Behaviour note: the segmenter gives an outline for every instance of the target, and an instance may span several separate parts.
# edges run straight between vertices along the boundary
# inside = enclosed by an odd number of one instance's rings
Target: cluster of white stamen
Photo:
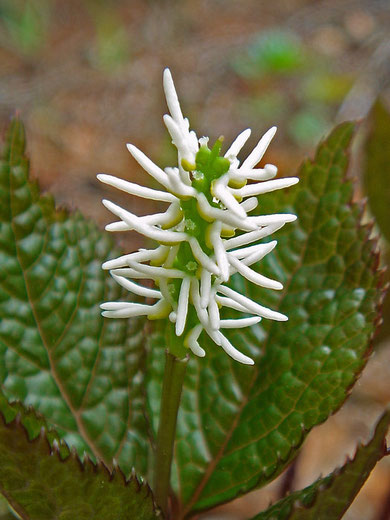
[[[167,68],[164,72],[164,89],[170,115],[164,115],[164,122],[178,151],[178,167],[161,169],[132,144],[127,145],[129,151],[142,168],[164,187],[165,191],[148,188],[105,174],[97,175],[100,181],[135,196],[170,203],[168,209],[163,213],[139,217],[112,202],[103,199],[103,204],[120,219],[105,228],[110,231],[134,230],[160,243],[156,249],[139,251],[105,262],[103,268],[108,269],[115,280],[133,294],[156,300],[155,304],[144,304],[129,302],[109,302],[102,304],[103,315],[110,318],[125,318],[144,315],[151,319],[167,317],[174,324],[177,337],[185,333],[184,345],[200,358],[206,353],[199,343],[200,334],[204,331],[235,360],[245,364],[253,364],[253,360],[237,350],[223,334],[220,329],[248,327],[258,323],[263,317],[279,321],[287,320],[286,316],[263,306],[225,285],[233,274],[238,273],[256,285],[277,290],[282,289],[282,284],[256,272],[250,267],[260,260],[276,246],[276,242],[255,243],[280,229],[285,223],[296,220],[293,214],[277,214],[261,216],[247,216],[257,205],[257,195],[291,186],[298,182],[297,178],[271,180],[277,173],[276,166],[266,164],[264,168],[254,168],[263,156],[276,130],[275,126],[268,131],[241,165],[237,156],[252,132],[248,128],[238,136],[225,154],[230,164],[228,171],[212,181],[210,192],[216,205],[211,205],[205,194],[194,187],[186,164],[195,164],[199,148],[207,145],[208,138],[198,139],[194,131],[190,131],[188,119],[183,116],[170,72]],[[185,219],[181,202],[195,198],[200,216],[209,223],[207,242],[212,254],[205,252],[199,240],[190,233],[191,222]],[[182,242],[188,242],[193,258],[182,268],[175,263]],[[220,310],[223,306],[254,316],[235,319],[221,319]],[[187,319],[191,306],[195,309],[197,323],[188,326]],[[131,280],[153,280],[158,289],[151,289]],[[181,279],[177,297],[173,298],[170,282]],[[227,232],[234,236],[238,230],[244,233],[229,239],[221,238]],[[246,180],[261,181],[246,185]],[[199,172],[195,171],[191,173],[195,178]]]

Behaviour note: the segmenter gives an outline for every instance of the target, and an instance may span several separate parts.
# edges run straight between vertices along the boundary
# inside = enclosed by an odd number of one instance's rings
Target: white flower
[[[297,219],[293,214],[278,214],[259,216],[247,216],[258,204],[256,196],[293,185],[299,181],[294,177],[271,180],[277,173],[276,166],[266,164],[264,168],[256,168],[276,131],[275,126],[268,131],[241,165],[237,156],[251,134],[248,128],[238,136],[222,158],[220,154],[222,139],[217,140],[212,149],[208,148],[208,138],[198,138],[190,128],[188,119],[183,117],[170,71],[166,69],[164,73],[164,89],[170,115],[164,115],[164,122],[178,151],[178,166],[161,169],[131,143],[127,145],[129,151],[142,168],[163,187],[161,191],[145,187],[105,174],[97,175],[100,181],[138,197],[169,203],[166,212],[140,217],[107,200],[102,203],[120,219],[105,228],[110,231],[134,230],[160,243],[156,249],[145,249],[105,262],[103,268],[108,269],[115,280],[130,292],[157,301],[151,305],[129,302],[109,302],[102,304],[103,315],[109,318],[126,318],[145,314],[150,320],[167,317],[174,324],[176,336],[183,336],[184,345],[199,357],[206,353],[199,343],[200,334],[204,331],[235,360],[245,364],[254,364],[253,360],[237,350],[221,331],[225,328],[249,327],[264,318],[280,321],[288,320],[286,316],[263,306],[225,285],[233,274],[238,273],[254,284],[275,290],[282,290],[282,284],[256,272],[250,267],[276,247],[276,242],[258,243],[260,239],[267,237],[287,223]],[[235,319],[221,319],[220,310],[224,306],[252,316]],[[132,280],[153,280],[157,288],[152,290]],[[247,180],[260,181],[248,184]]]

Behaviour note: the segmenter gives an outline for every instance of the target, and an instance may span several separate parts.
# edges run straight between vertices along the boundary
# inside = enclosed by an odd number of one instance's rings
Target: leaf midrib
[[[10,170],[9,174],[10,192],[10,217],[11,227],[14,238],[16,255],[22,274],[28,300],[31,306],[32,313],[43,345],[47,354],[50,367],[50,373],[61,395],[69,409],[75,421],[80,435],[91,450],[95,457],[101,459],[108,467],[112,467],[110,463],[96,445],[89,435],[82,421],[81,411],[75,409],[71,401],[57,372],[54,361],[43,330],[42,329],[37,314],[34,301],[31,295],[29,284],[21,259],[18,242],[14,226],[13,211],[13,197],[14,189],[12,185],[12,176],[11,171],[12,167],[18,165],[18,161],[13,159],[13,150],[17,147],[14,145],[18,133],[14,131],[11,139],[9,159],[9,164]],[[71,322],[76,314],[77,303],[76,308],[58,340],[54,343],[57,345],[68,329],[69,322]],[[82,280],[78,289],[77,302],[79,301],[82,286],[84,282],[85,276],[83,271]],[[47,240],[47,235],[48,231],[46,228],[45,243]]]
[[[259,368],[255,365],[255,369],[247,390],[245,397],[237,411],[236,415],[228,432],[225,439],[213,460],[209,464],[200,483],[195,490],[191,498],[184,508],[180,518],[185,518],[191,512],[192,508],[198,500],[204,488],[207,484],[214,470],[224,455],[225,449],[229,442],[236,428],[242,413],[248,402],[251,391],[259,373]],[[316,212],[311,222],[310,232],[306,232],[307,236],[300,258],[287,283],[279,300],[276,310],[279,310],[282,304],[294,277],[299,269],[303,266],[307,247],[309,241],[309,237],[313,229],[313,223],[315,222],[319,206],[317,202]],[[264,350],[266,350],[271,335],[272,329],[276,323],[272,323],[268,334],[264,344]],[[324,194],[329,178],[322,189],[322,194]],[[339,139],[338,146],[344,137],[344,133]],[[332,161],[329,161],[332,165],[335,155],[334,151]],[[322,196],[318,195],[317,200]],[[312,161],[308,162],[311,166]]]

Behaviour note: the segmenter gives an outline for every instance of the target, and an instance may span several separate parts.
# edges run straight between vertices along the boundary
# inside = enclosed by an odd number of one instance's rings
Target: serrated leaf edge
[[[38,177],[31,175],[31,162],[26,150],[27,144],[25,126],[17,110],[11,118],[8,125],[1,133],[0,153],[8,157],[9,164],[12,165],[12,143],[15,136],[21,136],[23,140],[23,145],[19,154],[21,159],[25,161],[28,172],[28,183],[38,191],[38,201],[42,201],[48,200],[51,206],[49,215],[44,215],[49,224],[60,222],[70,217],[82,218],[86,225],[92,227],[96,231],[103,232],[92,218],[85,217],[78,208],[70,208],[64,204],[57,205],[55,198],[50,192],[42,191]],[[74,408],[66,392],[63,388],[62,382],[58,378],[56,373],[52,368],[51,373],[58,390],[69,409],[77,425],[79,434],[94,455],[97,461],[104,462],[105,468],[115,470],[117,465],[115,459],[110,460],[104,458],[95,442],[87,432],[81,418],[75,413]],[[108,233],[104,236],[112,244],[112,252],[119,255],[120,252],[114,239]],[[146,397],[143,393],[143,412],[146,417],[146,408],[145,403]],[[26,410],[31,408],[21,402],[13,401],[14,403],[18,403]],[[121,444],[125,443],[128,430],[126,428]],[[148,434],[148,440],[153,448],[152,435]],[[50,359],[50,354],[49,349],[45,346],[47,353]],[[4,389],[0,384],[0,392]],[[41,335],[43,343],[45,343],[44,339]],[[46,424],[46,418],[42,417]],[[36,415],[37,411],[32,409]]]
[[[317,502],[320,492],[324,491],[330,488],[334,482],[334,480],[348,469],[348,465],[354,462],[360,450],[368,447],[374,440],[382,422],[390,422],[390,408],[388,408],[382,415],[377,422],[374,429],[374,432],[366,443],[360,442],[357,445],[353,456],[346,456],[344,464],[338,467],[325,477],[321,476],[311,484],[305,488],[293,492],[288,494],[282,498],[286,498],[290,496],[313,486],[320,481],[325,480],[316,490],[310,503],[305,504],[299,499],[295,500],[291,505],[291,509],[286,520],[294,513],[299,511],[311,509]],[[377,463],[385,456],[390,455],[386,440],[386,434],[389,428],[388,425],[386,430],[382,436],[382,450],[378,452]],[[278,501],[270,503],[267,509],[276,505]],[[357,490],[355,496],[364,484],[365,480]],[[349,503],[343,513],[343,515],[350,505]]]
[[[358,181],[357,177],[350,175],[349,169],[351,156],[350,151],[356,129],[357,123],[353,121],[345,121],[337,126],[326,136],[321,140],[316,149],[313,158],[308,157],[304,158],[298,169],[298,178],[307,164],[313,165],[317,156],[330,137],[338,128],[351,126],[351,136],[348,144],[344,150],[347,161],[344,175],[340,182],[344,185],[350,185],[352,189],[349,199],[346,203],[350,208],[357,207],[360,213],[356,216],[358,230],[363,230],[365,234],[365,243],[372,245],[370,255],[374,259],[373,272],[377,272],[377,281],[376,288],[379,294],[376,304],[376,316],[373,322],[373,330],[367,344],[366,352],[362,357],[362,366],[356,373],[354,378],[350,385],[345,389],[345,397],[338,407],[334,409],[328,417],[315,425],[323,424],[330,416],[335,414],[343,405],[349,396],[353,387],[364,369],[372,351],[373,347],[373,341],[378,331],[382,318],[382,310],[384,299],[390,284],[385,284],[385,268],[378,270],[380,264],[379,233],[372,237],[370,236],[374,227],[373,220],[363,223],[362,218],[367,204],[365,200],[361,200],[357,201],[353,199],[356,185]],[[197,502],[202,492],[204,485],[198,493],[196,490],[191,499],[183,509],[183,518],[188,518],[196,514],[210,510],[215,507],[231,501],[249,492],[239,488],[233,497],[222,501],[217,504],[210,507],[192,508]],[[251,489],[254,490],[260,487],[264,476],[268,481],[272,475],[278,476],[278,467],[276,466],[275,470],[269,474],[262,472],[254,485]],[[287,458],[278,458],[278,461],[285,462],[292,458],[302,444],[301,441],[293,447],[292,445]],[[300,439],[311,431],[312,428],[303,428]]]
[[[17,428],[23,431],[25,435],[27,443],[32,444],[38,443],[43,441],[47,448],[47,455],[50,456],[56,455],[59,462],[66,463],[70,458],[76,461],[81,473],[85,472],[89,467],[95,475],[104,475],[108,482],[112,482],[118,477],[126,488],[131,484],[136,484],[136,493],[145,492],[145,496],[151,498],[155,515],[162,518],[161,511],[157,505],[151,488],[146,480],[141,479],[137,476],[134,467],[128,479],[115,460],[112,471],[100,458],[95,463],[85,451],[82,461],[75,448],[69,447],[67,443],[59,437],[55,429],[43,423],[38,434],[30,438],[27,428],[23,423],[23,413],[19,410],[13,419],[7,422],[4,413],[0,409],[0,419],[4,428]],[[44,416],[36,411],[32,406],[26,407],[19,401],[13,401],[8,404],[12,407],[16,405],[21,408],[26,412],[33,413],[38,421],[46,423]],[[60,448],[64,448],[68,451],[68,456],[62,457]],[[48,437],[49,432],[57,437],[51,443]],[[7,500],[9,498],[0,490]]]

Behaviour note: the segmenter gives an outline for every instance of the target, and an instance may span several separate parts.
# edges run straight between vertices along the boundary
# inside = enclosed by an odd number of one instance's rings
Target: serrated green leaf
[[[377,463],[386,453],[386,446],[385,439],[390,423],[390,412],[385,412],[377,424],[373,438],[365,445],[358,448],[355,457],[326,477],[318,479],[315,483],[302,490],[296,491],[278,502],[265,511],[256,516],[251,520],[339,520],[352,503],[355,497]]]
[[[189,365],[179,414],[173,485],[184,507],[178,518],[186,517],[191,511],[203,510],[227,501],[273,480],[294,457],[309,430],[339,408],[366,361],[369,344],[378,319],[377,312],[381,294],[374,244],[368,240],[369,231],[360,225],[361,209],[351,201],[353,183],[345,180],[348,159],[347,150],[354,128],[354,124],[346,123],[336,128],[326,141],[321,144],[313,161],[305,161],[300,171],[300,183],[286,192],[274,192],[260,198],[260,209],[263,214],[286,212],[298,214],[297,223],[286,225],[276,236],[279,246],[259,264],[259,272],[284,282],[284,291],[269,291],[249,284],[239,277],[234,280],[235,288],[255,300],[289,316],[289,322],[281,323],[263,320],[260,325],[230,333],[230,339],[238,348],[257,360],[254,367],[243,366],[231,360],[203,335],[200,340],[208,355],[201,359],[192,359]],[[154,430],[158,421],[159,381],[162,363],[161,338],[157,332],[151,341],[148,383],[149,405]]]
[[[364,193],[367,197],[369,209],[385,239],[383,242],[383,249],[385,253],[384,263],[390,265],[390,150],[389,146],[390,138],[390,113],[380,99],[378,99],[371,111],[369,118],[369,130],[364,147],[363,168],[363,181]],[[390,321],[388,318],[390,315],[390,295],[388,292],[383,305],[383,310],[384,322],[376,339],[376,343],[379,343],[390,335]],[[387,281],[390,281],[389,271],[386,272]]]
[[[368,199],[369,208],[374,216],[379,227],[385,238],[390,242],[390,146],[390,114],[382,102],[378,100],[372,110],[370,117],[371,128],[366,141],[365,150],[365,162],[363,173],[364,188]]]
[[[8,404],[4,397],[0,395],[0,491],[23,520],[51,520],[55,518],[59,520],[133,520],[152,520],[161,516],[155,507],[150,489],[146,484],[141,484],[134,475],[127,481],[119,469],[111,473],[102,463],[95,465],[87,458],[82,462],[75,452],[71,452],[55,431],[47,431],[46,421],[31,409],[26,411],[21,404]]]
[[[113,244],[107,233],[103,233],[78,213],[70,214],[64,210],[56,210],[53,199],[47,195],[41,195],[37,183],[28,179],[29,165],[24,152],[25,138],[22,123],[17,119],[12,122],[7,135],[0,166],[0,383],[7,399],[17,399],[41,412],[69,444],[75,446],[80,454],[85,450],[93,456],[102,460],[110,467],[114,457],[127,474],[134,466],[140,474],[146,475],[149,450],[147,428],[142,408],[142,373],[143,355],[140,344],[142,322],[138,320],[105,320],[100,316],[99,302],[120,298],[121,290],[101,269],[101,264],[113,251]]]

